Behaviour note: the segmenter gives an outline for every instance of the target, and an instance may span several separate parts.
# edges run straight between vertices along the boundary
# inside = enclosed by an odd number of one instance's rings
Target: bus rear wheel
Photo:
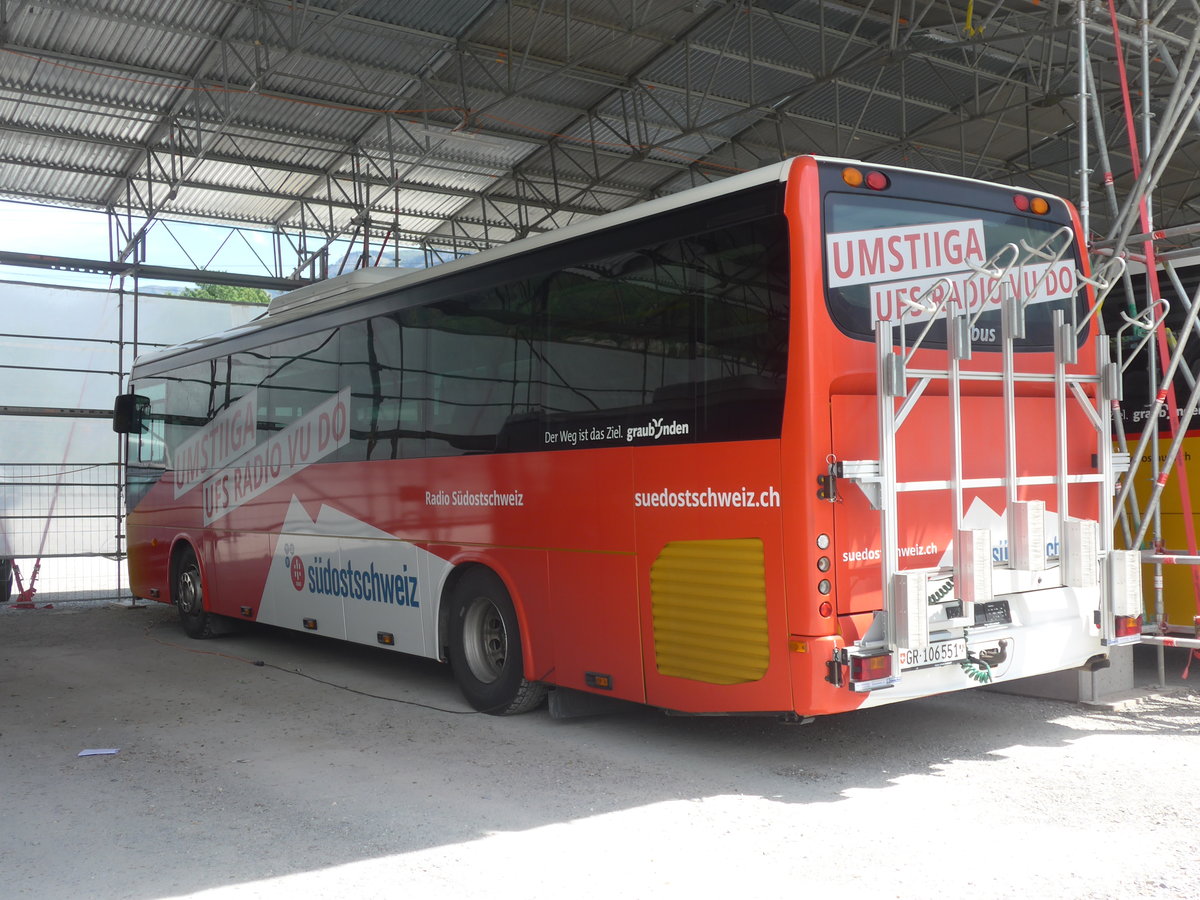
[[[183,629],[188,636],[195,639],[205,639],[213,637],[217,632],[215,625],[215,617],[205,610],[201,575],[196,555],[192,547],[184,547],[180,552],[175,565],[172,587],[173,600],[177,608]]]
[[[450,611],[449,660],[456,679],[465,698],[475,710],[495,715],[514,715],[534,709],[545,699],[546,686],[525,680],[522,642],[514,606],[507,591],[497,577],[485,570],[478,569],[466,574],[453,591]]]

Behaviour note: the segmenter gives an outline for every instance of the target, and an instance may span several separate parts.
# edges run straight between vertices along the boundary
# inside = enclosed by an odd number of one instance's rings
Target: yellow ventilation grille
[[[651,568],[651,598],[656,665],[659,673],[717,684],[731,684],[755,681],[765,676],[769,661],[765,583],[762,542],[758,539],[668,542]]]

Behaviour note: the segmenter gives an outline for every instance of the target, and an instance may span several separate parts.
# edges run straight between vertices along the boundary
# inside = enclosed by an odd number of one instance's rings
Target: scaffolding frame
[[[1123,324],[1111,335],[1118,358],[1123,358],[1126,342],[1136,346],[1128,361],[1120,363],[1124,372],[1138,352],[1145,350],[1147,398],[1152,398],[1135,450],[1126,447],[1122,415],[1116,416],[1115,440],[1130,459],[1129,470],[1114,498],[1114,513],[1127,547],[1141,549],[1143,564],[1153,566],[1154,603],[1152,617],[1145,624],[1141,641],[1158,646],[1158,677],[1165,683],[1164,646],[1200,650],[1200,553],[1197,548],[1188,475],[1179,452],[1200,400],[1200,384],[1184,359],[1189,340],[1200,328],[1200,291],[1190,296],[1178,274],[1177,260],[1200,256],[1192,246],[1179,246],[1200,232],[1200,223],[1157,230],[1154,223],[1156,190],[1185,136],[1200,130],[1200,22],[1194,22],[1191,34],[1171,33],[1156,26],[1175,4],[1135,0],[1122,5],[1134,15],[1123,17],[1115,0],[1092,4],[1079,0],[1076,5],[1079,66],[1080,215],[1086,230],[1089,226],[1094,175],[1087,153],[1090,133],[1100,158],[1102,192],[1110,217],[1109,232],[1089,243],[1094,267],[1107,265],[1110,259],[1125,259],[1144,268],[1146,288],[1141,298],[1130,275],[1121,278],[1125,309],[1119,314]],[[1118,196],[1107,152],[1112,142],[1097,88],[1090,43],[1097,39],[1112,43],[1120,80],[1122,121],[1133,165],[1132,182],[1124,196]],[[1196,613],[1191,622],[1169,622],[1165,614],[1163,565],[1190,565]],[[1162,500],[1173,473],[1179,494],[1187,545],[1182,551],[1165,549],[1162,534]],[[1137,51],[1139,110],[1134,108],[1125,52],[1126,44]],[[1150,73],[1157,64],[1172,87],[1166,98],[1155,104]],[[1141,509],[1135,489],[1145,459],[1150,463],[1150,495]],[[1175,332],[1167,327],[1167,312],[1174,303],[1185,312],[1184,325]],[[1181,408],[1174,393],[1177,373],[1190,385],[1190,394]],[[1160,419],[1165,414],[1169,426],[1170,448],[1162,454]],[[1171,289],[1169,299],[1159,279],[1160,268]]]

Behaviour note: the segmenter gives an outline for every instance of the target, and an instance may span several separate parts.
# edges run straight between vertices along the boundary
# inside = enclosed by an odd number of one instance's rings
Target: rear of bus
[[[787,200],[792,232],[792,351],[782,457],[793,462],[785,514],[790,656],[797,713],[834,712],[1080,666],[1104,653],[1098,624],[1100,564],[1110,543],[1103,529],[1107,455],[1107,420],[1098,398],[1097,359],[1076,216],[1068,202],[1039,193],[900,169],[805,158],[792,166]],[[1000,297],[1015,295],[1020,325],[1002,323]],[[1010,396],[1005,400],[1005,335],[1012,337]],[[889,553],[881,537],[890,507],[895,545]],[[1055,355],[1055,312],[1066,349]],[[894,437],[881,445],[881,428]]]

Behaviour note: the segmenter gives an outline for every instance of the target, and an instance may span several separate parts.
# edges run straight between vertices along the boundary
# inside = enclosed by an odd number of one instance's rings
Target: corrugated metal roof
[[[355,15],[369,21],[377,21],[457,38],[483,14],[495,6],[494,0],[406,0],[401,4],[391,0],[370,0],[355,6]]]
[[[508,240],[515,221],[546,229],[795,152],[816,151],[895,161],[918,152],[933,165],[1004,175],[1024,148],[1041,181],[1069,194],[1076,180],[1059,102],[1074,90],[1072,34],[1058,5],[1020,1],[969,12],[967,0],[922,5],[794,0],[612,2],[608,0],[368,0],[358,2],[267,0],[28,0],[6,6],[5,43],[0,49],[0,195],[105,208],[153,196],[153,207],[129,212],[305,228],[318,204],[327,207],[317,237],[368,219],[377,237],[390,228],[443,247]],[[1193,217],[1189,192],[1195,165],[1188,161],[1164,179],[1180,196],[1160,206],[1162,217]],[[1164,49],[1193,33],[1181,6],[1157,22]],[[988,17],[983,37],[966,32],[968,13]],[[1099,60],[1112,50],[1096,27],[1091,34]],[[1123,147],[1111,147],[1117,173],[1129,166]],[[1102,88],[1111,91],[1115,73],[1097,66]],[[1021,116],[1005,111],[1027,96],[1033,105]],[[1170,82],[1156,60],[1155,82]]]

